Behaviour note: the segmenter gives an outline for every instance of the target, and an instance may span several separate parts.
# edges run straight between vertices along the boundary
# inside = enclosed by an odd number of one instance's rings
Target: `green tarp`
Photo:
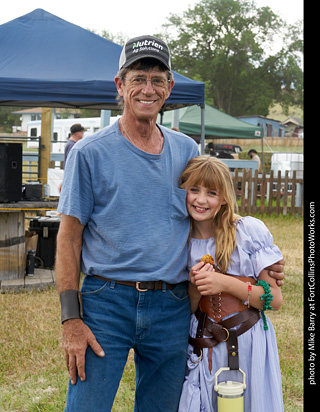
[[[225,138],[252,139],[256,139],[263,138],[263,128],[261,127],[251,125],[243,121],[239,120],[216,109],[208,105],[205,105],[205,134],[206,138],[214,137]],[[187,135],[200,136],[201,134],[201,107],[194,105],[179,109],[179,130]],[[164,112],[162,125],[170,128],[172,123],[172,112]]]

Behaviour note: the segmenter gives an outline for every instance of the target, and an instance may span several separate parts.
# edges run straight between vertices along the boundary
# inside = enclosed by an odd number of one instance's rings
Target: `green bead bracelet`
[[[265,293],[259,296],[262,302],[264,300],[263,310],[261,312],[264,324],[264,329],[268,331],[268,327],[266,317],[264,313],[265,310],[273,310],[272,306],[269,304],[271,303],[273,299],[273,295],[271,293],[270,286],[265,280],[261,280],[256,283],[256,286],[262,286],[264,290]]]

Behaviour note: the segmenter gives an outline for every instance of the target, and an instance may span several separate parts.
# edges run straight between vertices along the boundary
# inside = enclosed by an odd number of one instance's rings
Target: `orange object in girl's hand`
[[[206,255],[204,255],[201,259],[200,261],[206,263],[204,264],[210,263],[208,264],[214,265],[214,260],[212,256],[208,254]]]

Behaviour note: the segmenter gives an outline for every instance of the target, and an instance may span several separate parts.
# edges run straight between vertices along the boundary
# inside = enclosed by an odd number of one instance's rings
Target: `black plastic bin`
[[[37,246],[35,263],[35,267],[39,267],[52,268],[55,262],[56,242],[57,233],[59,228],[60,222],[60,217],[37,217],[30,220],[29,231],[37,232],[38,236],[38,241]]]

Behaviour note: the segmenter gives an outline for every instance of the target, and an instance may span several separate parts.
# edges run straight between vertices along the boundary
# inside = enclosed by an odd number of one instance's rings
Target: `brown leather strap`
[[[204,333],[206,318],[207,320],[207,314],[203,312],[202,312],[199,314],[198,323],[196,335],[196,339],[202,338]],[[194,353],[200,356],[201,352],[201,349],[196,347],[194,349]]]
[[[245,310],[219,322],[222,325],[226,328],[229,329],[233,328],[245,322],[254,318],[257,321],[259,318],[259,310],[252,307],[251,307],[246,310]]]
[[[227,342],[228,356],[228,365],[231,370],[239,370],[238,336],[250,329],[260,318],[259,310],[252,308],[248,308],[247,310],[239,313],[225,320],[218,323],[213,321],[207,317],[207,315],[198,309],[195,315],[199,320],[196,338],[189,337],[189,343],[194,347],[194,351],[199,357],[202,348],[209,348],[209,370],[212,371],[212,348],[216,346],[221,342],[225,341]],[[238,329],[231,329],[231,328],[241,325]],[[211,336],[203,339],[203,335]],[[201,320],[201,325],[199,326]]]
[[[229,338],[227,342],[228,354],[228,365],[231,370],[238,370],[239,368],[239,363],[238,346],[237,331],[233,329],[229,331]]]
[[[127,281],[123,281],[115,280],[115,283],[118,284],[134,287],[139,291],[142,292],[149,290],[154,290],[152,291],[166,289],[170,290],[176,287],[178,285],[176,284],[171,284],[161,281],[145,281],[139,282]],[[92,275],[92,277],[100,279],[100,280],[112,282],[113,280],[96,275]]]
[[[211,321],[207,316],[206,318],[202,336],[205,335],[210,336],[205,338],[201,337],[192,338],[190,335],[189,339],[189,343],[195,347],[200,348],[208,348],[213,347],[224,341],[228,341],[230,337],[230,329],[236,326],[241,325],[236,331],[236,336],[239,336],[248,330],[260,319],[260,315],[258,310],[254,308],[250,308],[246,310],[235,315],[230,318],[225,320],[218,323]],[[200,314],[200,310],[197,310],[196,314],[197,318]]]

